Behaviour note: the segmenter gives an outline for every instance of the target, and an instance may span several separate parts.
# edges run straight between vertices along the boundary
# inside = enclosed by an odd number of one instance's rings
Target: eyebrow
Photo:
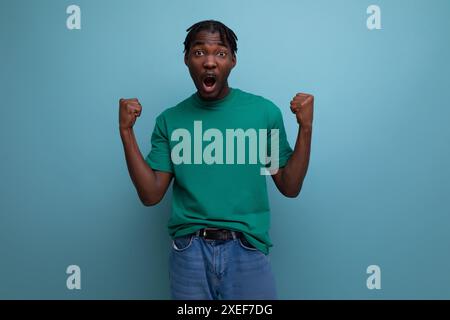
[[[192,43],[192,47],[196,46],[197,45],[203,45],[207,44],[203,41],[196,41]],[[220,46],[227,48],[229,48],[222,42],[218,42],[217,44]]]

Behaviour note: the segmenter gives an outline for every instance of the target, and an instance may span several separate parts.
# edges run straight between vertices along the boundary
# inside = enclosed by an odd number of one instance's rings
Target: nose
[[[203,63],[205,69],[212,69],[216,68],[217,64],[216,65],[215,57],[210,55],[206,55],[205,59],[204,64]]]

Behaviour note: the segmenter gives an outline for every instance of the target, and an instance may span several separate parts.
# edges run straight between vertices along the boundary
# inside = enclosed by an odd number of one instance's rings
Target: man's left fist
[[[313,114],[314,96],[309,94],[303,93],[297,93],[295,97],[291,100],[290,105],[291,111],[296,114],[297,121],[301,127],[306,127],[311,128],[313,120]]]

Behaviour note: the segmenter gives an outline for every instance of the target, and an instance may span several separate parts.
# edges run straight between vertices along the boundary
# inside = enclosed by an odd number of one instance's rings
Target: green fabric
[[[248,142],[245,143],[245,164],[237,164],[237,143],[235,143],[234,164],[226,164],[226,129],[240,129],[246,130],[252,128],[259,132],[259,129],[279,129],[279,167],[284,167],[293,151],[287,140],[281,112],[277,106],[263,97],[251,94],[238,89],[231,88],[229,94],[219,101],[207,102],[194,94],[174,107],[167,109],[158,116],[151,139],[152,148],[145,160],[152,169],[160,171],[170,172],[174,174],[172,211],[168,224],[169,235],[173,238],[191,233],[201,228],[208,227],[224,228],[243,232],[250,243],[267,255],[272,244],[269,236],[270,220],[270,211],[266,183],[267,176],[261,175],[260,170],[263,166],[258,159],[256,164],[249,163]],[[202,164],[194,164],[194,121],[202,121],[202,133],[211,128],[219,129],[223,136],[223,164],[205,164],[203,157]],[[184,139],[172,139],[173,130],[185,127],[191,134],[191,164],[173,164],[171,157],[171,150]],[[212,141],[203,141],[202,150]],[[270,151],[270,142],[267,147]]]

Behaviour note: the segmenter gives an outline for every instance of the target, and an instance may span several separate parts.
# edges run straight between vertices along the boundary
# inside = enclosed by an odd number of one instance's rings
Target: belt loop
[[[237,236],[235,231],[231,231],[231,233],[234,241],[237,237]]]

